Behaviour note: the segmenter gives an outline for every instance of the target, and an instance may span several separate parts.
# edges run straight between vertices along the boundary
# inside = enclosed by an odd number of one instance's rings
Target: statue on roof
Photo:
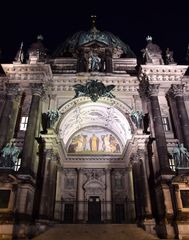
[[[37,41],[32,44],[31,45],[28,51],[29,55],[29,59],[30,63],[35,63],[41,61],[39,62],[43,61],[42,62],[46,59],[47,55],[47,50],[44,46],[43,41],[43,37],[42,35],[38,35],[37,37]]]
[[[23,44],[23,43],[22,41],[19,49],[20,50],[18,50],[14,60],[16,61],[14,62],[23,63],[24,59]]]
[[[151,36],[147,36],[146,38],[147,44],[145,48],[145,49],[140,50],[143,52],[143,57],[145,61],[146,64],[154,64],[163,65],[164,63],[162,57],[162,52],[160,48],[156,43],[155,45],[152,41],[152,37]]]
[[[168,49],[167,47],[165,54],[165,58],[166,56],[165,62],[167,65],[174,64],[175,64],[173,56],[173,51],[170,51],[169,47]]]

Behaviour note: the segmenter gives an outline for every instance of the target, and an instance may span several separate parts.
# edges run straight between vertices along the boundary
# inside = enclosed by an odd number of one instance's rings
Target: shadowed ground
[[[151,240],[160,239],[150,234],[149,234],[142,229],[133,224],[126,224],[128,225],[122,224],[101,224],[103,225],[97,224],[65,224],[63,225],[59,225],[49,230],[42,234],[37,237],[33,238],[33,240],[88,240],[96,240],[94,239],[103,240]]]

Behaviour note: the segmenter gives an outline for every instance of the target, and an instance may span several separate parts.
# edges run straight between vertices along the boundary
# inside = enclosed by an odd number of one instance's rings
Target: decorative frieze
[[[104,169],[83,169],[83,172],[84,174],[87,178],[87,180],[97,179],[97,180],[101,179],[101,177],[105,175]]]

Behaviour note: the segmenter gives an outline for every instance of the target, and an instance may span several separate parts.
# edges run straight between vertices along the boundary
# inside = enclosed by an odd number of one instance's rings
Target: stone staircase
[[[57,225],[36,237],[32,239],[35,240],[97,240],[95,239],[102,240],[151,240],[160,239],[146,232],[141,228],[138,227],[134,224],[60,224],[62,225]]]

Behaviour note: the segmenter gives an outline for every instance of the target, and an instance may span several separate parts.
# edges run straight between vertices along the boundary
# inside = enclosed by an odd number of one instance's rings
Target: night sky
[[[20,45],[23,40],[25,51],[29,47],[31,43],[35,41],[38,34],[44,35],[44,45],[49,49],[49,53],[52,53],[60,43],[77,31],[84,30],[89,30],[91,26],[91,22],[90,15],[93,14],[97,15],[96,25],[97,29],[111,32],[120,37],[121,40],[128,44],[138,57],[141,57],[141,49],[145,47],[146,43],[145,37],[150,34],[153,38],[153,42],[159,45],[164,53],[168,46],[174,53],[174,58],[177,63],[181,64],[185,64],[186,53],[189,41],[189,9],[186,2],[181,0],[174,3],[168,0],[160,1],[155,0],[147,1],[140,1],[114,0],[114,4],[109,1],[87,1],[83,2],[79,0],[75,2],[70,0],[66,2],[65,0],[59,1],[54,0],[44,1],[36,1],[26,0],[22,2],[18,0],[13,3],[10,1],[2,1],[0,6],[1,10],[0,15],[0,47],[2,50],[2,58],[1,62],[12,62]]]

